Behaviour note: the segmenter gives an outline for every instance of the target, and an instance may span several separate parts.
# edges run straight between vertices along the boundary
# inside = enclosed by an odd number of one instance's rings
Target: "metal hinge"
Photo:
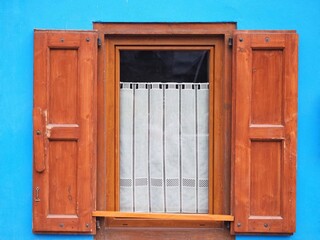
[[[101,39],[99,38],[97,38],[97,43],[98,47],[101,47],[102,43]]]
[[[228,46],[232,47],[233,45],[233,38],[229,38],[228,41]]]
[[[96,229],[99,230],[101,229],[100,220],[97,219],[96,222]]]
[[[224,222],[226,228],[229,229],[230,229],[230,222]]]

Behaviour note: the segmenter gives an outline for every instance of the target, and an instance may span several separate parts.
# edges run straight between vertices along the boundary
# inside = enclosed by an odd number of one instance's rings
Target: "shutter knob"
[[[39,130],[37,130],[36,133],[37,135],[41,135],[41,131]]]

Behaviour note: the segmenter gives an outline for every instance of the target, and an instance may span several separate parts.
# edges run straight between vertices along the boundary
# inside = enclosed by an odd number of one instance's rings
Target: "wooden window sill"
[[[139,213],[135,212],[133,213],[129,212],[109,211],[94,211],[91,216],[98,217],[120,218],[121,218],[150,219],[174,220],[188,220],[193,221],[191,220],[200,221],[198,220],[207,221],[226,221],[233,222],[234,220],[234,216],[230,215],[226,215],[204,214],[181,214],[159,213]]]

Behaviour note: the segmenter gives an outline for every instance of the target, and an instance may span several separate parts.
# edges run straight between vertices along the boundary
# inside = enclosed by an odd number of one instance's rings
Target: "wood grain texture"
[[[149,239],[156,240],[172,240],[177,239],[200,240],[230,240],[234,239],[234,236],[231,236],[228,231],[223,229],[201,228],[196,229],[164,228],[140,228],[136,229],[132,228],[108,228],[104,230],[105,235],[96,239],[102,240],[106,239],[111,240],[118,240],[122,239],[131,240],[145,240]]]
[[[94,23],[94,28],[107,35],[128,35],[126,36],[135,35],[170,35],[175,35],[179,36],[190,35],[207,35],[230,34],[236,27],[236,23],[100,23],[96,22],[98,23]]]
[[[234,34],[233,91],[233,176],[232,184],[233,192],[233,201],[232,212],[235,217],[235,221],[231,229],[236,233],[284,233],[289,234],[295,231],[296,146],[297,102],[297,35],[293,32],[261,32],[239,31]]]
[[[106,94],[106,81],[105,70],[106,66],[105,51],[106,46],[103,44],[98,48],[98,52],[97,81],[97,128],[97,174],[96,185],[97,189],[96,202],[96,210],[106,210],[106,190],[107,186],[106,181],[106,167],[107,163],[106,158],[106,112]],[[99,38],[102,40],[104,39],[104,33],[98,33]]]
[[[225,215],[203,214],[180,214],[158,213],[140,213],[136,212],[134,213],[130,212],[108,211],[94,211],[92,216],[103,217],[128,218],[134,218],[139,219],[137,218],[148,219],[152,219],[173,220],[188,220],[192,221],[196,220],[209,221],[233,221],[234,217],[230,215]]]
[[[96,138],[96,75],[97,49],[96,44],[97,34],[93,32],[61,31],[35,31],[34,37],[34,144],[33,205],[33,232],[95,232],[95,220],[91,214],[95,207],[95,200]]]
[[[77,158],[78,160],[77,141],[51,141],[49,148],[49,160],[48,169],[50,170],[49,185],[49,202],[48,215],[77,215],[77,204],[78,200],[77,191]]]
[[[250,216],[281,216],[281,188],[282,156],[281,152],[283,151],[282,146],[282,141],[251,141],[251,150],[250,154],[251,158],[250,171],[250,179],[251,183],[250,188]]]
[[[210,114],[211,121],[210,128],[210,159],[216,158],[216,162],[210,161],[210,193],[210,203],[209,208],[211,213],[220,214],[230,214],[230,165],[231,111],[231,49],[228,45],[228,38],[232,36],[232,32],[236,27],[236,23],[207,23],[196,24],[192,23],[172,24],[143,24],[137,23],[133,24],[119,23],[94,23],[94,28],[98,30],[103,45],[99,48],[99,63],[98,122],[98,193],[97,197],[98,209],[111,211],[119,210],[119,185],[118,181],[119,175],[119,165],[118,132],[118,107],[117,102],[118,88],[119,68],[115,62],[117,58],[119,49],[154,49],[160,47],[164,49],[210,49],[214,46],[214,51],[210,56],[210,66],[214,71],[210,71],[210,80],[212,85],[210,96],[211,107]],[[207,227],[224,228],[223,224],[219,222],[208,223],[189,221],[177,221],[146,219],[130,219],[122,220],[118,218],[108,218],[105,224],[109,227],[123,227],[123,224],[134,227],[182,227],[197,228],[203,224]]]
[[[209,81],[210,85],[209,132],[209,213],[224,214],[223,204],[226,199],[223,200],[225,183],[223,181],[225,177],[222,146],[224,144],[223,139],[223,122],[222,95],[220,94],[223,82],[223,66],[222,66],[224,51],[222,38],[215,37],[183,38],[170,36],[156,37],[144,37],[140,36],[136,37],[129,36],[121,37],[117,36],[115,37],[106,38],[105,42],[107,55],[106,56],[108,64],[106,74],[106,99],[107,113],[114,116],[106,119],[106,131],[107,135],[106,139],[107,165],[107,172],[106,176],[107,182],[107,211],[119,210],[119,160],[119,88],[120,76],[119,55],[119,51],[125,49],[135,49],[178,50],[189,50],[193,48],[210,51],[210,57],[209,64],[210,68]],[[222,226],[220,223],[215,223],[215,227]],[[157,222],[153,221],[153,226],[157,226]]]
[[[283,66],[283,50],[268,50],[252,49],[252,66],[251,109],[251,124],[283,124],[282,114],[283,106],[283,72],[282,74]]]
[[[76,123],[78,118],[78,98],[78,75],[79,71],[78,66],[78,49],[51,49],[49,52],[49,73],[48,92],[49,90],[48,97],[49,106],[50,111],[48,111],[48,123],[65,124]]]

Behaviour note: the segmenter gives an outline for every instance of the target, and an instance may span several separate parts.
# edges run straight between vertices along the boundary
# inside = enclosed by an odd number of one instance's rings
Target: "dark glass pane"
[[[120,82],[156,82],[201,83],[208,82],[208,51],[200,51],[186,50],[158,51],[142,50],[136,51],[127,50],[123,51],[120,51]]]

